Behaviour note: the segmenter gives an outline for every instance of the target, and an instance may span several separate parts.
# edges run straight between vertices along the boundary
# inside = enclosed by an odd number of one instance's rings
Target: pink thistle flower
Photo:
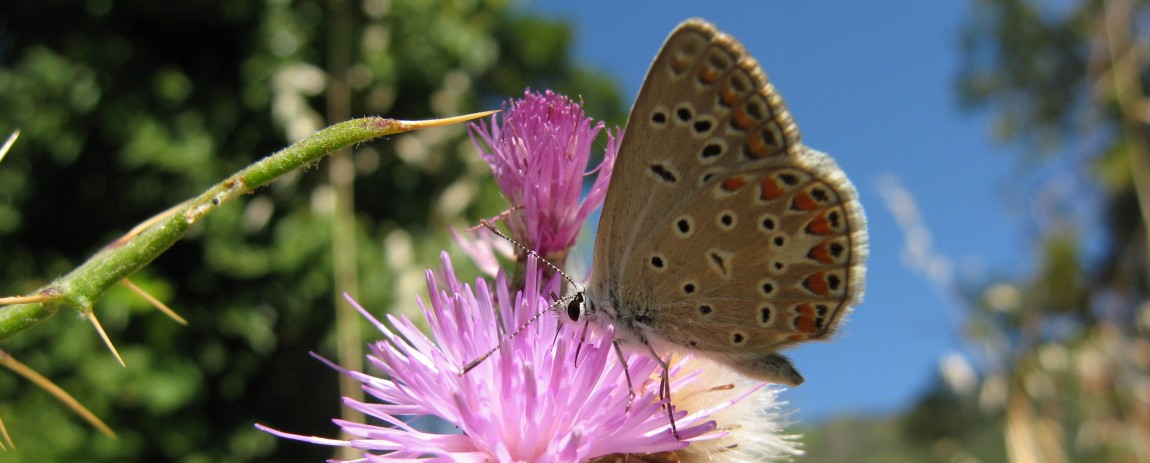
[[[708,414],[727,408],[737,399],[714,405],[704,413],[675,412],[680,440],[671,433],[668,417],[658,397],[660,368],[655,360],[639,353],[627,357],[628,369],[636,387],[634,404],[627,410],[630,393],[623,368],[612,349],[610,328],[590,333],[585,341],[573,329],[562,333],[555,311],[548,311],[516,336],[504,340],[504,334],[515,330],[549,305],[541,295],[557,288],[555,281],[545,285],[534,259],[529,259],[524,291],[513,295],[502,274],[491,287],[480,278],[473,287],[459,282],[445,253],[441,274],[427,273],[430,304],[420,303],[432,334],[430,338],[419,331],[410,319],[388,316],[391,328],[359,309],[382,332],[384,339],[371,346],[370,363],[385,374],[379,377],[331,366],[363,383],[364,391],[383,403],[365,403],[345,398],[345,404],[387,424],[379,425],[333,420],[354,439],[342,440],[296,435],[257,425],[261,429],[278,436],[318,444],[355,447],[364,451],[362,461],[425,460],[429,461],[576,462],[616,453],[645,453],[671,451],[687,447],[691,442],[722,437]],[[402,418],[434,415],[456,426],[463,434],[420,431]],[[700,370],[681,371],[677,366],[671,370],[671,396],[700,380]],[[497,353],[464,375],[459,373],[461,366],[485,353],[488,347],[500,344]],[[577,366],[574,357],[579,342],[583,342]]]
[[[513,208],[506,219],[512,234],[525,246],[557,264],[563,261],[568,251],[575,243],[580,227],[605,196],[618,146],[616,137],[609,132],[603,161],[597,169],[599,175],[584,198],[580,200],[584,176],[594,172],[585,172],[593,144],[604,124],[586,117],[581,106],[564,96],[548,91],[541,94],[527,90],[523,98],[504,105],[503,113],[492,116],[490,125],[481,122],[470,126],[470,134],[483,159],[491,166],[496,181]]]

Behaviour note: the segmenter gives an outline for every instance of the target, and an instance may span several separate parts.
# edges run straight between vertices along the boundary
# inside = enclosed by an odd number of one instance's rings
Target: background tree
[[[971,15],[961,37],[963,56],[957,89],[969,109],[988,110],[995,114],[994,133],[1002,141],[1016,144],[1024,154],[1007,190],[1030,229],[1035,259],[1030,275],[958,282],[959,296],[969,308],[967,334],[977,349],[982,376],[976,389],[961,392],[942,381],[901,420],[900,441],[928,459],[1031,462],[1150,460],[1150,399],[1145,390],[1150,381],[1150,306],[1147,302],[1147,219],[1150,215],[1150,173],[1146,97],[1150,38],[1141,19],[1150,13],[1147,2],[1128,0],[1087,1],[1056,4],[1026,0],[972,1]]]
[[[0,167],[0,295],[23,294],[69,270],[138,222],[193,195],[216,180],[326,124],[367,113],[416,120],[492,108],[529,85],[580,94],[598,116],[621,122],[622,106],[613,86],[599,75],[569,65],[570,30],[561,23],[524,15],[499,1],[192,2],[3,2],[0,16],[0,131],[23,130],[22,138]],[[414,308],[413,295],[422,291],[422,273],[447,245],[447,227],[471,225],[474,218],[498,212],[498,198],[461,127],[414,133],[354,148],[217,212],[133,280],[174,307],[192,323],[186,329],[157,314],[131,293],[116,289],[94,307],[129,364],[124,370],[103,350],[87,324],[59,316],[6,342],[4,348],[69,390],[118,431],[119,440],[105,439],[32,385],[11,375],[0,375],[0,412],[20,449],[5,456],[10,461],[186,461],[319,460],[331,456],[326,449],[277,441],[251,428],[255,421],[306,434],[332,434],[328,419],[339,414],[337,374],[307,356],[313,349],[330,358],[366,342],[357,319],[336,331],[338,293],[349,291],[370,309]]]
[[[966,109],[994,114],[993,135],[1022,152],[1016,172],[1004,187],[1009,207],[1017,210],[1031,236],[1034,261],[1025,275],[953,282],[954,296],[968,309],[966,330],[981,378],[968,390],[946,380],[946,374],[904,415],[882,419],[841,419],[811,430],[809,456],[813,461],[858,461],[861,454],[875,461],[1150,462],[1150,272],[1148,268],[1150,205],[1150,32],[1145,26],[1150,2],[1135,0],[1091,0],[1072,2],[1045,2],[1029,0],[974,0],[960,38],[962,57],[956,88]]]
[[[1041,205],[1035,221],[1037,263],[1032,277],[990,283],[975,306],[974,326],[992,361],[983,387],[1000,387],[1006,393],[992,405],[1003,408],[1006,449],[1013,461],[1147,461],[1150,457],[1150,360],[1150,306],[1147,299],[1150,205],[1150,133],[1147,98],[1150,40],[1142,20],[1150,11],[1148,2],[1126,0],[1078,2],[1057,7],[1029,1],[976,2],[975,17],[965,37],[967,63],[960,87],[969,104],[990,108],[1000,114],[1000,134],[1004,139],[1021,141],[1036,156],[1064,156],[1085,167],[1069,188],[1039,188],[1031,201]]]

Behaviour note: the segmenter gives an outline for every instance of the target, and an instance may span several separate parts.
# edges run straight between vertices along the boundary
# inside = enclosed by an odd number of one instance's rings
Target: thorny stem
[[[403,121],[378,117],[356,119],[336,124],[319,131],[300,141],[251,165],[212,187],[199,196],[183,203],[154,221],[107,245],[77,268],[29,295],[43,297],[40,302],[22,303],[0,307],[0,342],[49,318],[62,309],[74,310],[85,316],[90,313],[94,304],[109,288],[147,265],[180,239],[192,225],[227,201],[266,185],[280,176],[315,162],[336,149],[381,137],[424,128],[443,126],[487,116],[495,111],[450,118],[424,121]]]

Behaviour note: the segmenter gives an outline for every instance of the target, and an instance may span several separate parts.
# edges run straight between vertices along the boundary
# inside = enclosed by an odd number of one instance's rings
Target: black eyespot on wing
[[[651,172],[652,172],[658,176],[664,181],[668,183],[675,183],[678,181],[678,177],[670,170],[662,164],[652,164],[650,167]]]
[[[779,145],[778,141],[774,132],[768,128],[765,127],[760,130],[760,136],[764,143],[768,146],[774,147]]]
[[[683,218],[676,221],[676,226],[681,234],[688,234],[691,230],[690,223],[687,219]]]
[[[767,282],[763,282],[760,288],[764,295],[769,296],[773,294],[775,287],[773,283]]]
[[[846,248],[842,244],[835,242],[837,243],[831,243],[830,248],[830,252],[833,256],[838,257],[844,252]]]
[[[821,203],[826,203],[829,199],[829,193],[825,189],[821,188],[811,188],[810,193],[812,198]]]
[[[699,120],[694,123],[693,127],[696,133],[703,134],[707,133],[713,125],[711,121],[707,120]]]
[[[721,273],[726,273],[727,269],[726,266],[726,262],[723,256],[715,252],[710,252],[709,256],[713,263],[717,266]]]
[[[704,158],[710,158],[715,157],[721,155],[723,150],[721,145],[717,143],[710,143],[705,146],[701,152],[701,156]]]
[[[757,120],[761,120],[765,118],[767,111],[762,105],[761,107],[761,102],[757,99],[752,98],[745,106],[745,109],[747,113]]]
[[[693,117],[693,113],[689,108],[685,107],[681,107],[676,110],[676,115],[680,121],[685,122],[689,121]]]

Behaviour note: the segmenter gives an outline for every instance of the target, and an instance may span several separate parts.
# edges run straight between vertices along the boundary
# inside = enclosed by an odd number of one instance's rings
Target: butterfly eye
[[[567,313],[569,317],[572,321],[578,321],[582,312],[580,307],[584,300],[582,293],[577,293],[574,297],[568,304],[567,309]]]

